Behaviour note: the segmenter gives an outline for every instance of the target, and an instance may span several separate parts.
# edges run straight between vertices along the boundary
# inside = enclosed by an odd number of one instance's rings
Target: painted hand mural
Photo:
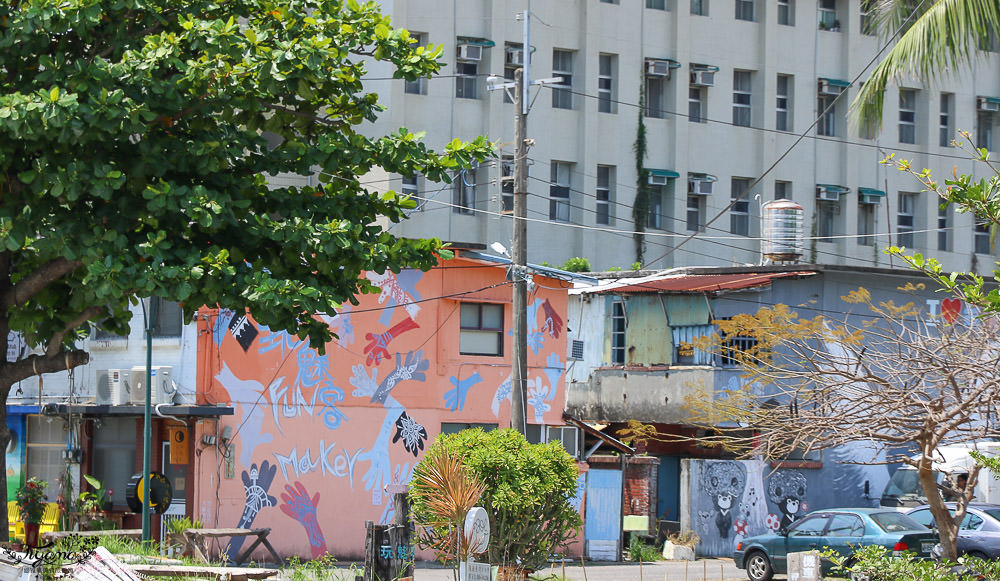
[[[421,307],[413,302],[421,298],[416,286],[423,276],[423,272],[416,270],[405,270],[396,275],[388,271],[382,274],[372,272],[366,273],[366,277],[376,286],[380,288],[381,292],[378,300],[378,304],[387,304],[391,306],[402,305],[410,318],[415,319]],[[379,323],[384,326],[388,325],[394,314],[394,308],[387,308],[380,318]]]
[[[499,418],[500,412],[500,406],[502,402],[510,400],[512,388],[512,376],[508,375],[505,380],[501,382],[496,391],[491,404],[491,410],[494,416]]]
[[[541,329],[549,333],[552,338],[559,338],[563,325],[563,320],[555,310],[550,301],[546,298],[541,305],[544,316],[544,322]]]
[[[245,528],[249,529],[261,509],[265,507],[276,506],[276,498],[268,493],[278,468],[265,460],[258,469],[257,464],[252,464],[249,471],[244,470],[241,475],[245,494],[245,504],[243,512],[235,528]],[[229,559],[235,561],[246,537],[237,537],[232,540],[228,553]]]
[[[367,356],[366,361],[366,365],[370,366],[379,364],[383,358],[388,359],[389,355],[388,347],[394,338],[408,331],[418,328],[418,324],[410,318],[407,318],[386,331],[381,333],[374,334],[370,333],[365,333],[365,338],[369,341],[368,345],[364,348],[364,352]]]
[[[407,415],[408,414],[404,411],[395,422],[396,429],[396,433],[392,441],[394,443],[402,439],[405,449],[416,457],[419,451],[424,449],[424,442],[428,436],[426,429],[420,424]]]
[[[476,385],[482,381],[482,377],[479,372],[476,372],[468,378],[461,380],[454,376],[450,377],[449,381],[455,388],[445,392],[444,397],[444,403],[446,408],[451,411],[462,411],[465,406],[467,396],[470,388]]]
[[[222,369],[215,379],[228,393],[229,398],[240,405],[242,412],[240,438],[240,464],[246,468],[250,467],[255,449],[259,446],[270,443],[274,440],[273,434],[264,432],[263,423],[266,416],[266,407],[251,404],[259,399],[264,387],[262,383],[252,380],[241,380],[232,372],[228,365],[224,364]],[[284,381],[283,377],[275,380],[272,385],[279,385]]]
[[[383,403],[392,391],[400,382],[409,380],[426,381],[426,372],[431,363],[423,358],[423,351],[415,351],[410,351],[403,361],[400,353],[396,353],[396,367],[383,381],[372,395],[370,401],[374,403]]]
[[[326,542],[317,519],[317,509],[320,494],[316,492],[311,499],[305,487],[301,482],[296,481],[293,486],[285,485],[285,492],[281,494],[281,499],[285,502],[280,507],[282,512],[302,524],[306,531],[312,554],[313,559],[317,559],[327,553]]]

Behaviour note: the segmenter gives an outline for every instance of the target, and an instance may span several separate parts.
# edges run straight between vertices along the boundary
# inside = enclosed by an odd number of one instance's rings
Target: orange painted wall
[[[327,321],[339,336],[322,356],[292,335],[257,326],[250,318],[240,325],[231,312],[202,311],[198,360],[200,403],[232,404],[235,416],[197,423],[195,516],[211,527],[271,527],[270,540],[279,553],[310,558],[329,552],[338,558],[359,558],[364,554],[364,521],[390,522],[392,502],[385,486],[407,482],[414,467],[445,423],[487,423],[507,427],[510,422],[511,285],[505,280],[505,267],[456,257],[427,272],[407,271],[385,277],[369,275],[382,292],[361,297],[361,305],[348,307]],[[562,425],[566,347],[567,282],[535,275],[536,290],[529,297],[529,376],[527,413],[529,424]],[[501,303],[505,305],[504,357],[459,355],[459,307],[461,301]],[[229,449],[221,445],[227,430],[233,435]],[[219,439],[216,445],[201,443],[205,434]],[[242,545],[228,547],[233,557]]]

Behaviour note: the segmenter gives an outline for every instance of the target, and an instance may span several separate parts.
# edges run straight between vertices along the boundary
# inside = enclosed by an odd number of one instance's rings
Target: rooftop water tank
[[[796,262],[801,259],[804,250],[803,237],[804,211],[802,206],[790,200],[780,199],[764,203],[762,207],[762,235],[761,248],[764,259],[771,262]]]

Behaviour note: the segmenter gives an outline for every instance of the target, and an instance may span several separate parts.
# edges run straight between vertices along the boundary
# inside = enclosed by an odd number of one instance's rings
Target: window
[[[948,228],[949,220],[949,206],[939,206],[938,211],[938,218],[937,225],[938,229],[937,238],[937,246],[939,251],[949,251],[950,247],[949,232]]]
[[[697,123],[705,123],[707,119],[703,116],[704,106],[704,87],[689,86],[689,108],[688,115],[689,121]]]
[[[990,151],[994,151],[992,137],[993,133],[994,117],[992,113],[988,112],[979,112],[977,116],[977,141],[976,146],[980,148],[984,148]]]
[[[460,61],[456,63],[456,98],[478,99],[477,89],[478,81],[478,62]]]
[[[441,434],[454,434],[467,429],[482,429],[485,433],[499,428],[497,423],[461,423],[441,422]]]
[[[794,13],[793,9],[794,5],[794,0],[777,0],[777,14],[778,24],[792,26],[794,25]]]
[[[514,204],[514,180],[513,176],[514,170],[514,161],[512,156],[505,156],[501,161],[501,200],[502,204],[501,209],[502,212],[512,212]]]
[[[422,95],[426,94],[426,81],[428,80],[422,77],[412,81],[404,81],[404,92],[408,94],[413,94]],[[410,38],[416,42],[412,45],[414,48],[426,46],[427,40],[427,35],[423,33],[410,32]]]
[[[624,365],[626,352],[626,337],[627,321],[624,301],[615,300],[612,302],[611,321],[611,363],[614,365]]]
[[[754,21],[754,0],[735,0],[735,17],[737,20],[750,21]]]
[[[817,127],[817,135],[831,137],[836,136],[836,103],[837,95],[832,95],[820,94],[818,98],[818,112],[821,117]]]
[[[478,303],[460,303],[460,354],[498,356],[503,356],[504,306],[500,304]]]
[[[916,91],[911,89],[899,89],[899,142],[902,143],[912,144],[916,143],[915,137],[916,95]]]
[[[952,139],[951,118],[953,95],[949,93],[940,93],[940,100],[939,127],[939,145],[942,147],[949,147]]]
[[[783,181],[776,181],[774,189],[774,199],[791,199],[791,182]]]
[[[602,2],[600,3],[614,4],[618,4],[618,0],[599,0]]]
[[[470,168],[457,173],[453,180],[453,205],[452,209],[453,213],[470,215],[475,214],[476,204],[476,169]]]
[[[127,339],[127,335],[120,335],[105,329],[99,324],[94,326],[94,328],[90,336],[92,340],[100,340],[104,341],[115,340],[122,340]]]
[[[803,536],[818,537],[822,535],[827,523],[829,514],[820,514],[811,517],[807,517],[799,520],[794,527],[788,532],[788,536],[794,537],[799,536]]]
[[[776,129],[780,131],[792,131],[790,112],[790,93],[792,85],[791,76],[778,74],[777,78],[776,93]]]
[[[646,60],[644,64],[648,68],[644,78],[645,88],[644,102],[645,108],[645,116],[652,118],[665,118],[665,108],[666,84],[670,77],[669,72],[666,74],[650,74],[649,69],[650,64],[668,64],[664,61],[658,61]]]
[[[917,194],[903,192],[899,192],[898,197],[897,224],[897,246],[912,248],[914,247],[914,237],[915,209]]]
[[[748,178],[737,178],[733,177],[731,181],[731,200],[734,202],[730,209],[731,224],[730,231],[732,234],[745,236],[749,235],[749,190],[752,180]]]
[[[646,0],[645,5],[647,9],[667,10],[666,4],[666,0]]]
[[[696,343],[699,339],[704,339],[715,334],[715,329],[713,325],[689,325],[685,326],[672,326],[673,352],[672,365],[711,365],[713,357],[712,352],[697,348]]]
[[[693,15],[704,16],[708,16],[708,0],[691,0],[690,7],[690,13]]]
[[[860,26],[861,34],[872,36],[877,34],[877,26],[875,20],[875,0],[862,0],[860,7]]]
[[[59,490],[58,484],[66,469],[66,463],[61,454],[66,448],[67,439],[65,421],[57,417],[53,417],[37,415],[30,415],[26,417],[27,422],[25,474],[26,478],[36,477],[49,483],[48,490],[51,499],[54,499]]]
[[[153,337],[181,337],[183,325],[183,311],[179,303],[164,300],[153,296],[150,300],[150,313],[152,313],[155,307],[156,315],[153,333]]]
[[[820,242],[833,242],[832,238],[835,234],[835,222],[836,216],[840,214],[840,206],[839,202],[823,201],[817,200],[816,204],[817,218],[817,235]]]
[[[504,48],[504,76],[505,82],[515,82],[515,76],[517,69],[523,65],[523,45],[519,43],[505,43]],[[512,95],[513,89],[500,91],[503,93],[503,102],[510,104],[514,102]],[[517,62],[518,57],[521,59],[521,63]]]
[[[599,112],[608,113],[614,113],[615,109],[613,101],[614,97],[614,81],[615,55],[601,54],[599,58],[598,99],[598,108]]]
[[[418,175],[413,175],[411,176],[402,176],[401,181],[401,193],[405,196],[415,196],[419,195],[418,180]],[[418,209],[423,206],[419,206],[419,200],[417,200],[418,204]]]
[[[733,80],[733,124],[737,126],[749,127],[751,123],[752,74],[750,71],[745,71],[735,70]]]
[[[696,232],[701,230],[703,226],[703,219],[705,212],[705,196],[690,194],[687,196],[686,215],[686,227],[688,231]]]
[[[597,169],[596,202],[596,224],[607,225],[611,224],[611,217],[612,185],[614,181],[615,166],[598,165]]]
[[[550,164],[550,206],[549,219],[558,222],[570,222],[570,180],[571,164],[563,162],[553,161]]]
[[[136,466],[137,442],[142,439],[137,436],[137,420],[130,418],[118,418],[105,416],[100,419],[100,429],[93,430],[92,475],[104,484],[107,489],[124,491],[132,475],[138,471]],[[124,495],[117,495],[113,496],[124,500]]]
[[[756,348],[758,342],[756,338],[744,335],[736,334],[725,334],[720,346],[719,359],[719,365],[723,367],[732,367],[740,365],[741,361],[745,360],[752,355]]]
[[[822,30],[839,31],[839,21],[836,12],[836,0],[820,0],[818,10],[819,28]]]
[[[865,533],[865,526],[860,517],[848,514],[834,514],[831,519],[828,529],[825,536],[830,537],[862,537]]]
[[[518,66],[504,66],[504,78],[505,82],[514,83],[516,82],[515,75]],[[512,88],[510,91],[506,90],[503,91],[503,103],[511,104],[514,102],[511,94],[513,90]]]
[[[977,218],[974,227],[974,252],[978,254],[991,254],[990,231],[989,222]]]
[[[572,88],[573,52],[565,50],[553,49],[553,77],[562,77],[562,81],[560,84],[551,86],[553,108],[568,109],[573,109]]]
[[[648,208],[647,227],[653,229],[663,229],[663,186],[654,186],[650,185],[648,188]]]
[[[876,209],[878,206],[874,204],[864,204],[858,203],[858,237],[857,241],[859,245],[868,246],[873,246],[875,243],[874,237],[876,220]]]

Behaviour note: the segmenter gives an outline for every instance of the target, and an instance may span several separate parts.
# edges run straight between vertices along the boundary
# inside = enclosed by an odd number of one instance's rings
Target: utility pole
[[[526,230],[527,150],[527,103],[525,97],[530,81],[524,78],[525,69],[517,69],[515,73],[514,103],[516,114],[514,137],[514,183],[513,206],[514,221],[513,225],[512,274],[514,284],[513,297],[513,345],[511,411],[511,427],[526,435],[526,419],[525,412],[527,365],[527,271],[526,248],[527,234]],[[524,61],[528,60],[528,45],[525,44]],[[526,29],[528,13],[524,14]]]

